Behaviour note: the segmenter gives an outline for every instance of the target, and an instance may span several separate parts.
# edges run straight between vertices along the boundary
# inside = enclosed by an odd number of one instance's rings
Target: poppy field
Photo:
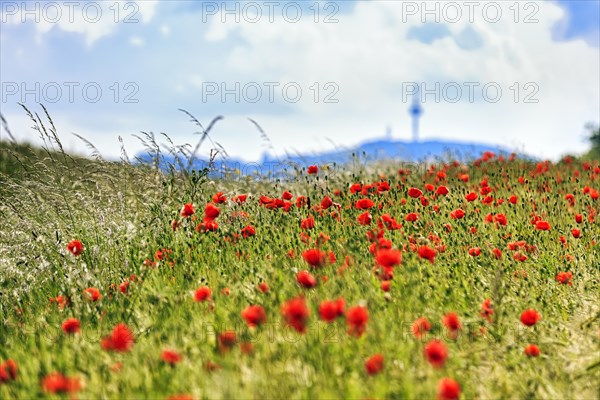
[[[61,153],[60,143],[47,134],[45,152],[15,152],[15,148],[4,144],[4,153],[18,156],[11,173],[2,174],[0,254],[0,398],[159,398],[163,399],[246,398],[408,398],[412,399],[503,398],[598,398],[600,387],[600,247],[599,211],[600,167],[597,161],[566,157],[558,162],[524,160],[514,156],[487,153],[465,164],[450,159],[412,165],[401,161],[363,162],[358,158],[347,166],[320,165],[292,168],[284,179],[231,174],[215,179],[206,171],[159,169],[154,163],[110,162],[99,159],[83,161]]]

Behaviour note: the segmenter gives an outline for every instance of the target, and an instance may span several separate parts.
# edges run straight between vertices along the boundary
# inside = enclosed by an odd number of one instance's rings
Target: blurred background
[[[250,1],[246,2],[204,1],[111,1],[35,2],[2,0],[0,37],[1,111],[17,139],[35,141],[36,134],[18,102],[40,112],[37,102],[47,106],[67,150],[84,154],[90,151],[72,132],[89,139],[107,159],[120,157],[119,135],[130,153],[142,151],[141,143],[133,135],[142,131],[168,134],[176,143],[197,143],[197,128],[179,108],[189,111],[206,127],[215,116],[224,116],[212,129],[210,137],[236,159],[251,161],[270,154],[326,152],[370,142],[385,143],[439,140],[500,146],[543,158],[557,159],[565,153],[581,154],[589,149],[587,124],[600,122],[600,1],[424,1]],[[268,138],[260,134],[249,118],[259,123]],[[411,115],[408,110],[415,105],[419,111]]]

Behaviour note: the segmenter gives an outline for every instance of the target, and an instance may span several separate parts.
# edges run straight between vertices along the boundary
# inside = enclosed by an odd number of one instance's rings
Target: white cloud
[[[133,46],[138,47],[144,46],[145,43],[142,37],[134,36],[129,39],[129,43]]]
[[[189,80],[192,85],[197,88],[202,88],[203,78],[200,76],[195,74],[191,76]]]
[[[69,2],[34,2],[30,4],[23,2],[15,2],[2,7],[1,19],[3,24],[14,25],[25,23],[31,23],[35,24],[38,42],[42,42],[45,34],[55,29],[83,35],[87,46],[91,46],[99,39],[109,35],[117,29],[120,24],[146,23],[151,20],[159,1],[147,0],[130,1],[120,0],[118,1]]]
[[[551,28],[564,14],[561,8],[550,2],[539,3],[538,23],[515,23],[510,1],[502,4],[503,17],[496,23],[487,22],[479,11],[471,25],[466,17],[458,23],[447,24],[452,34],[458,36],[468,27],[482,38],[482,46],[469,50],[460,48],[453,37],[442,38],[429,45],[405,39],[409,28],[422,25],[420,18],[409,18],[404,24],[401,2],[358,2],[350,14],[338,14],[339,24],[314,23],[310,17],[292,25],[279,17],[274,23],[221,22],[219,17],[212,19],[207,39],[224,41],[234,33],[244,39],[234,45],[226,65],[241,75],[282,82],[298,81],[305,89],[315,82],[333,81],[339,85],[339,105],[315,103],[309,95],[296,104],[293,116],[263,116],[263,123],[276,127],[276,141],[283,145],[307,148],[306,130],[316,137],[330,136],[339,142],[383,131],[386,123],[391,122],[405,139],[409,137],[410,123],[406,103],[402,103],[402,82],[424,81],[430,89],[436,83],[456,82],[462,86],[464,82],[497,83],[503,91],[500,102],[434,102],[431,97],[426,100],[421,132],[424,137],[442,137],[505,144],[522,144],[526,150],[536,155],[554,157],[566,151],[582,151],[587,144],[572,137],[580,134],[585,121],[598,119],[600,82],[598,49],[590,47],[582,40],[556,42],[552,40]],[[537,104],[524,103],[525,97],[537,89]],[[518,103],[513,99],[518,86]]]

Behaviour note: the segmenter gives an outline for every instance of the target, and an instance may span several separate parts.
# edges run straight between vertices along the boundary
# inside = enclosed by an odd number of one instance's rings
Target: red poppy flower
[[[208,203],[205,207],[204,213],[206,221],[207,220],[212,220],[216,219],[219,215],[220,213],[220,209],[213,204],[212,203]]]
[[[366,198],[364,198],[357,201],[356,200],[355,206],[357,209],[361,209],[364,210],[372,208],[374,206],[374,202],[370,199]]]
[[[129,281],[124,281],[126,282],[122,282],[119,286],[119,291],[124,294],[126,294],[128,287],[130,283]]]
[[[389,230],[397,230],[402,228],[402,224],[400,224],[392,217],[388,214],[383,214],[381,217],[382,222],[384,223],[386,228]]]
[[[574,206],[575,204],[575,196],[571,193],[569,193],[565,195],[565,199],[568,201],[571,206]]]
[[[296,278],[298,283],[305,288],[313,288],[317,285],[317,281],[315,277],[311,275],[308,271],[301,271],[297,273]]]
[[[92,287],[84,290],[84,295],[90,300],[95,302],[99,300],[103,297],[100,293],[99,289]]]
[[[389,292],[391,285],[391,281],[387,280],[386,280],[382,282],[380,287],[382,291],[387,292]]]
[[[155,260],[161,261],[167,258],[171,252],[171,250],[169,249],[157,249],[154,255]]]
[[[197,289],[194,293],[194,299],[196,302],[200,302],[210,300],[212,294],[212,290],[207,286],[202,286]]]
[[[479,256],[481,253],[481,249],[476,247],[474,248],[470,248],[468,252],[470,256],[475,257]]]
[[[319,267],[325,264],[326,260],[326,253],[318,249],[310,249],[303,251],[302,256],[305,261],[314,268]]]
[[[318,166],[314,165],[312,165],[307,168],[307,173],[310,174],[317,174],[318,172]]]
[[[496,259],[501,259],[502,257],[502,251],[500,249],[496,248],[495,247],[492,251],[492,252]]]
[[[527,356],[532,357],[536,357],[540,355],[540,350],[538,346],[534,344],[528,344],[530,345],[526,346],[524,351]]]
[[[507,218],[505,214],[496,214],[494,218],[496,222],[498,222],[500,225],[505,226],[507,225]]]
[[[535,229],[538,230],[547,231],[551,229],[551,228],[550,224],[546,221],[538,220],[535,224]]]
[[[49,299],[50,303],[50,304],[55,303],[58,305],[59,309],[63,309],[68,303],[68,299],[66,296],[62,295],[58,295],[57,297]]]
[[[66,319],[62,324],[62,327],[63,331],[67,334],[72,334],[80,332],[80,322],[78,319],[74,318],[68,318],[70,319]]]
[[[439,340],[433,340],[425,345],[424,350],[424,354],[428,362],[433,366],[437,368],[442,367],[445,363],[448,356],[448,350],[445,344]]]
[[[44,377],[41,382],[42,389],[48,393],[71,393],[79,391],[81,387],[79,380],[76,378],[70,378],[65,376],[58,372],[52,372]]]
[[[83,245],[81,241],[77,240],[73,240],[67,244],[67,250],[73,254],[75,256],[79,256],[83,251]]]
[[[171,364],[169,365],[174,365],[178,363],[182,360],[182,356],[177,352],[174,350],[164,349],[161,354],[161,359],[166,363]]]
[[[453,219],[461,219],[465,216],[465,212],[461,209],[456,209],[450,213],[450,218]]]
[[[284,191],[282,195],[282,199],[285,200],[291,200],[293,197],[292,193],[288,191]]]
[[[330,322],[336,321],[334,320],[344,314],[345,300],[341,298],[337,300],[327,301],[323,301],[319,306],[319,313],[320,317],[323,321]]]
[[[420,258],[426,259],[430,261],[430,263],[434,263],[434,261],[436,254],[436,250],[428,246],[423,245],[418,248],[418,254]]]
[[[532,309],[528,309],[522,312],[520,319],[523,324],[527,326],[534,326],[541,318],[541,316],[536,310]]]
[[[167,397],[167,400],[194,400],[194,398],[192,395],[188,394],[176,394],[174,395],[169,395],[171,396]]]
[[[456,313],[452,312],[448,312],[443,318],[442,321],[443,325],[451,331],[454,332],[461,329],[461,324],[459,319]]]
[[[378,265],[387,268],[394,267],[402,262],[402,254],[399,250],[389,249],[382,249],[378,250],[375,256],[375,259]]]
[[[241,204],[245,203],[247,199],[247,195],[245,194],[242,194],[235,196],[231,199],[235,202],[239,204]]]
[[[491,318],[494,313],[494,312],[492,308],[491,301],[490,299],[485,299],[481,306],[481,311],[480,315],[485,319],[491,322]]]
[[[350,192],[353,194],[357,194],[355,193],[361,192],[362,188],[362,185],[359,183],[355,183],[350,186]]]
[[[565,284],[572,285],[572,276],[573,276],[571,272],[559,272],[556,276],[555,280],[561,283],[561,284]]]
[[[101,343],[104,350],[111,350],[119,352],[126,352],[130,350],[134,343],[134,336],[130,329],[123,323],[119,323],[114,327],[110,336],[103,338]]]
[[[459,399],[461,391],[460,385],[454,380],[450,378],[443,378],[438,385],[438,389],[437,394],[438,400],[455,400]]]
[[[284,319],[288,325],[294,328],[297,332],[304,333],[306,330],[306,326],[308,319],[310,316],[310,311],[306,304],[304,297],[297,297],[299,298],[294,298],[288,301],[281,306],[281,313]]]
[[[256,233],[254,226],[249,225],[245,227],[241,230],[241,233],[244,238],[253,237]]]
[[[581,224],[583,221],[583,215],[581,214],[577,214],[576,213],[575,218],[576,223]]]
[[[304,196],[298,196],[296,199],[296,205],[299,209],[300,208],[307,204],[307,198]]]
[[[258,305],[250,305],[244,309],[241,313],[241,315],[245,320],[249,327],[254,327],[263,324],[266,320],[266,313],[263,307]]]
[[[267,283],[266,282],[262,282],[256,286],[262,293],[267,293],[269,291],[269,287]]]
[[[523,262],[527,260],[529,258],[526,255],[519,252],[517,252],[513,255],[513,259],[517,260],[518,261]]]
[[[416,188],[409,188],[408,191],[408,195],[413,198],[419,198],[423,193],[422,191]]]
[[[225,351],[229,350],[235,346],[237,340],[237,336],[235,331],[227,331],[220,333],[218,337],[218,342],[219,348],[221,351]]]
[[[348,333],[355,336],[360,337],[365,332],[367,323],[369,318],[368,312],[366,307],[359,306],[355,306],[348,309],[346,313],[346,320],[348,327]]]
[[[477,199],[478,197],[478,195],[476,193],[472,192],[465,196],[465,199],[469,202],[471,202]]]
[[[224,192],[217,192],[217,193],[213,195],[212,199],[213,203],[218,204],[225,203],[226,201],[226,196],[222,193]]]
[[[315,226],[315,221],[314,217],[311,216],[301,221],[301,229],[307,230],[308,229],[313,229]]]
[[[391,190],[391,188],[389,184],[389,182],[385,181],[384,182],[380,182],[377,187],[377,192],[380,194],[384,192],[387,192]]]
[[[580,229],[574,228],[571,231],[573,237],[577,239],[580,238],[581,234],[581,233]]]
[[[413,335],[417,338],[419,338],[425,334],[425,333],[430,331],[431,327],[430,323],[426,317],[420,317],[413,322],[412,327],[412,331]]]
[[[372,215],[368,212],[364,212],[357,217],[357,221],[358,221],[360,225],[366,226],[371,224],[372,220]]]
[[[187,203],[186,205],[185,203],[180,213],[181,216],[185,218],[189,217],[195,213],[194,207],[192,203]]]
[[[383,370],[384,366],[384,358],[382,354],[375,354],[365,361],[364,367],[368,375],[373,375],[377,374]]]
[[[322,200],[321,202],[321,206],[323,209],[327,209],[333,205],[333,201],[329,196],[325,196]]]
[[[277,199],[271,198],[267,196],[263,195],[259,197],[259,204],[261,205],[277,207],[276,206]]]
[[[0,384],[7,382],[11,380],[16,380],[18,371],[18,367],[16,363],[13,359],[9,359],[4,362],[0,363]]]
[[[208,219],[205,219],[202,223],[198,224],[195,228],[197,232],[213,232],[217,230],[219,225],[216,221]]]
[[[436,194],[439,195],[447,195],[449,192],[448,188],[445,186],[439,186],[436,191]]]
[[[414,213],[410,213],[406,215],[405,220],[408,222],[414,222],[418,220],[418,214]]]

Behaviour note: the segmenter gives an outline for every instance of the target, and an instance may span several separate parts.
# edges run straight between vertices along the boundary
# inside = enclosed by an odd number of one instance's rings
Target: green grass
[[[82,382],[77,398],[160,398],[186,393],[195,398],[435,398],[439,379],[450,376],[461,384],[463,398],[599,398],[600,264],[598,216],[590,220],[599,203],[581,190],[587,186],[599,190],[600,175],[592,168],[585,170],[581,160],[552,165],[538,174],[534,162],[492,160],[461,166],[435,164],[446,172],[447,180],[435,183],[435,175],[416,169],[407,179],[398,174],[401,162],[321,169],[317,176],[301,171],[291,182],[259,181],[244,177],[212,181],[202,174],[163,173],[152,167],[67,157],[48,133],[45,152],[1,142],[2,187],[0,210],[0,362],[13,358],[19,367],[17,380],[0,384],[0,398],[57,397],[42,390],[41,380],[55,370]],[[402,264],[396,266],[389,293],[382,292],[367,234],[385,212],[403,224],[403,229],[384,233],[402,253]],[[369,315],[366,331],[360,338],[349,335],[344,317],[331,324],[319,320],[319,302],[344,297],[347,306],[366,305]],[[286,327],[280,313],[281,304],[302,294],[311,312],[305,335]],[[105,352],[99,342],[121,321],[133,330],[136,342],[128,353]],[[299,254],[312,246],[321,231],[331,238],[320,247],[335,254],[337,262],[312,271]],[[219,231],[199,233],[195,230],[205,206],[219,190],[229,198],[220,205]],[[313,208],[268,209],[258,204],[261,195],[280,197],[284,190],[309,197]],[[442,338],[450,353],[443,368],[432,368],[423,355],[423,346],[432,338]],[[517,195],[518,204],[485,205],[480,197],[470,204],[463,197],[470,191],[479,192],[481,179],[486,177],[495,200]],[[451,193],[433,198],[427,207],[406,194],[409,187],[424,189],[425,183],[446,184]],[[383,208],[372,208],[373,222],[370,227],[357,224],[354,201],[368,196]],[[248,328],[240,314],[251,303],[265,308],[268,322],[257,328]],[[432,263],[420,258],[409,244],[434,246],[432,233],[447,247]],[[348,191],[352,183],[371,184],[385,179],[390,183],[391,191],[365,196]],[[450,310],[458,314],[463,327],[456,339],[449,338],[440,320]],[[219,351],[215,334],[234,329],[239,343],[229,352]],[[366,375],[363,362],[376,352],[384,355],[384,370],[376,376]],[[425,338],[417,339],[411,333],[412,322],[423,315],[432,322],[432,330]],[[339,220],[315,208],[326,194],[341,205]],[[315,289],[302,289],[296,282],[295,273],[307,269],[320,280]],[[526,261],[516,261],[507,245],[522,239],[531,247]],[[534,327],[526,328],[519,320],[522,310],[534,307],[543,317]],[[81,334],[67,335],[61,329],[62,322],[71,316],[81,320]],[[212,289],[212,302],[194,303],[193,290],[205,284]],[[300,220],[314,215],[317,226],[307,232],[311,245],[302,242]],[[184,359],[173,367],[160,360],[163,349],[175,349]],[[481,302],[490,297],[495,312],[491,324],[480,316]],[[553,226],[550,231],[539,231],[529,222],[534,211]],[[507,214],[507,227],[483,222],[489,212]],[[196,207],[196,222],[178,216],[183,204],[193,202]],[[82,240],[84,252],[77,258],[65,249],[72,239]],[[82,294],[89,287],[99,288],[103,298],[94,304]],[[149,267],[157,249],[171,249],[168,259]],[[559,284],[554,277],[565,270],[573,274],[572,286]],[[248,224],[257,228],[255,237],[232,239]],[[526,357],[524,347],[532,342],[542,350],[539,357]],[[62,309],[48,299],[66,295],[70,303]],[[459,207],[466,211],[465,219],[451,220],[448,214]],[[243,206],[228,199],[243,192],[250,196]],[[133,274],[137,277],[122,294],[117,288]],[[409,211],[420,215],[414,224],[403,220]],[[337,273],[347,255],[353,262],[343,273]],[[252,354],[242,353],[241,342],[252,342]],[[255,287],[264,280],[271,289],[263,294]],[[482,248],[479,258],[467,255],[471,247]],[[490,251],[497,247],[504,252],[500,261]],[[570,230],[579,226],[582,236],[575,240]],[[565,194],[575,194],[575,205],[569,206]],[[464,171],[470,176],[468,184],[457,179]],[[175,218],[183,224],[174,232],[170,225]],[[583,224],[575,223],[574,214],[584,215]],[[219,365],[219,369],[206,368],[208,362]]]

